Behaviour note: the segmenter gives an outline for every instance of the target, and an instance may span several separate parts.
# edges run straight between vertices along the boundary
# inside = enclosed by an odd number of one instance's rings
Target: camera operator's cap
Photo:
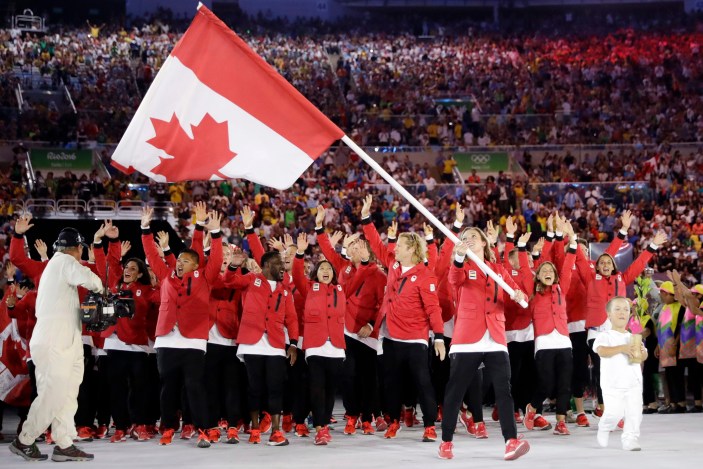
[[[54,244],[54,249],[61,247],[65,248],[72,247],[76,247],[81,245],[85,248],[88,248],[88,246],[85,242],[85,240],[81,234],[74,228],[69,227],[63,229],[59,234],[57,239]]]
[[[672,294],[675,294],[674,285],[671,281],[665,281],[659,286],[659,290],[662,291]]]
[[[693,293],[697,293],[703,295],[703,284],[698,284],[694,286],[689,290]]]

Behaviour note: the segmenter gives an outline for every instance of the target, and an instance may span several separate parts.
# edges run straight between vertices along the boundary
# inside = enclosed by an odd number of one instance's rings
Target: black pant
[[[157,361],[161,383],[161,396],[160,400],[161,414],[161,427],[165,429],[177,429],[179,424],[177,411],[181,406],[181,389],[185,387],[188,403],[195,426],[200,429],[208,429],[216,426],[216,422],[211,421],[208,411],[208,398],[205,388],[204,380],[205,364],[205,352],[194,349],[161,348],[157,350]]]
[[[429,349],[433,385],[438,405],[443,405],[444,398],[446,387],[449,377],[450,368],[448,359],[442,360],[435,354],[433,349]],[[451,338],[445,337],[444,336],[445,350],[450,350]]]
[[[701,381],[699,364],[695,358],[690,358],[686,359],[679,359],[676,366],[681,368],[680,374],[685,376],[685,369],[688,368],[687,388],[692,394],[694,400],[701,400]],[[684,400],[686,395],[684,392]]]
[[[312,407],[313,422],[315,427],[323,427],[329,424],[331,418],[335,400],[335,393],[343,367],[344,358],[334,358],[318,356],[312,356],[307,359],[309,371],[309,394]]]
[[[148,354],[147,363],[147,367],[148,371],[147,376],[146,417],[148,425],[155,425],[160,416],[160,379],[157,361],[157,353]]]
[[[284,386],[285,392],[283,398],[284,406],[283,408],[284,412],[292,412],[293,420],[297,423],[304,423],[311,410],[310,406],[309,389],[309,367],[304,358],[304,352],[298,348],[298,357],[293,366],[286,365],[288,377],[288,383]],[[290,408],[285,402],[290,401]]]
[[[78,408],[74,418],[77,427],[90,426],[94,426],[97,409],[97,396],[95,392],[95,359],[92,353],[92,347],[83,344],[84,358],[84,366],[83,379],[80,385],[77,401],[78,401]]]
[[[570,334],[572,346],[573,368],[571,388],[572,388],[572,395],[576,398],[583,398],[585,389],[589,381],[588,358],[589,353],[587,339],[587,331],[583,331]]]
[[[383,339],[386,396],[388,403],[387,411],[392,421],[399,420],[403,396],[400,386],[402,373],[410,374],[418,391],[423,417],[424,427],[434,426],[437,415],[437,406],[432,385],[428,360],[428,348],[425,344],[400,342],[389,339]]]
[[[542,413],[542,404],[544,400],[552,395],[555,390],[556,398],[556,411],[557,415],[566,415],[569,405],[571,394],[571,386],[573,359],[571,349],[566,348],[562,349],[547,349],[537,351],[535,357],[538,379],[538,385],[530,405],[536,409],[538,413]]]
[[[96,417],[99,425],[109,426],[111,419],[111,401],[103,396],[110,396],[110,387],[108,369],[109,371],[109,360],[107,355],[99,355],[96,359],[96,368],[95,381],[94,396],[96,403]],[[137,396],[132,395],[133,401]],[[130,403],[130,408],[135,406]]]
[[[217,422],[222,418],[226,418],[230,426],[235,426],[242,416],[241,409],[241,392],[240,373],[241,361],[236,357],[237,346],[228,346],[208,343],[205,359],[205,384],[208,396],[210,422]]]
[[[600,382],[600,356],[593,349],[593,343],[595,342],[595,338],[587,341],[588,345],[588,353],[591,358],[592,368],[592,378],[596,388],[598,404],[603,404],[603,396],[601,387]]]
[[[514,407],[510,389],[510,364],[508,354],[504,352],[478,352],[474,353],[454,353],[449,355],[450,363],[450,377],[446,389],[442,427],[442,441],[452,441],[455,430],[457,418],[462,399],[470,385],[475,378],[481,363],[485,364],[484,372],[493,385],[502,433],[506,441],[517,437],[517,431],[513,411]]]
[[[468,387],[463,399],[464,404],[466,404],[467,409],[472,415],[475,423],[483,422],[483,400],[484,396],[483,373],[483,369],[478,369],[474,377]],[[451,366],[451,360],[448,358],[444,360]],[[446,387],[445,389],[445,398],[446,396]]]
[[[667,386],[671,403],[677,403],[685,401],[684,378],[684,368],[677,365],[664,368]]]
[[[527,403],[532,399],[534,393],[536,372],[534,356],[534,340],[522,342],[511,342],[507,343],[510,362],[511,372],[511,388],[514,401],[514,411],[522,410],[524,414]]]
[[[142,425],[147,424],[146,410],[148,359],[147,354],[143,352],[137,352],[114,350],[108,350],[108,374],[111,411],[116,429],[126,431],[131,424]]]
[[[343,390],[343,403],[348,416],[361,416],[362,422],[371,422],[373,414],[378,412],[377,357],[377,351],[357,340],[345,335],[346,347],[346,357],[342,376]]]
[[[259,411],[263,408],[267,408],[271,414],[280,414],[283,409],[283,386],[286,375],[286,358],[281,356],[269,356],[245,354],[244,361],[247,370],[248,382],[248,400],[250,411]],[[264,402],[266,394],[268,395],[268,405]]]

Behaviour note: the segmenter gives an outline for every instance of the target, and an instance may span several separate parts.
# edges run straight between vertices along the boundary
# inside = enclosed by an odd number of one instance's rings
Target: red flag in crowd
[[[200,6],[194,20],[163,65],[144,98],[112,157],[112,164],[124,172],[138,171],[160,181],[205,180],[231,178],[242,178],[279,189],[287,188],[336,140],[345,134],[248,46],[207,8]]]

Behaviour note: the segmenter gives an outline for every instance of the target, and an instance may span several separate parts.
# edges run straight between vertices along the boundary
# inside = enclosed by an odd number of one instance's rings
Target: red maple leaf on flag
[[[170,182],[189,180],[209,180],[214,175],[223,178],[228,178],[218,171],[237,155],[229,149],[228,124],[226,120],[218,124],[209,114],[205,115],[198,125],[191,126],[193,138],[189,137],[183,129],[177,117],[174,112],[169,122],[158,119],[150,118],[157,135],[146,142],[150,144],[171,156],[171,158],[160,157],[160,163],[150,170],[154,173],[162,175]]]

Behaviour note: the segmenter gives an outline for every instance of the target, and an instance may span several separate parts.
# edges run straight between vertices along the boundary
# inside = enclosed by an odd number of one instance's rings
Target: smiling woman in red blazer
[[[313,422],[317,433],[314,441],[315,445],[327,445],[331,440],[328,425],[331,419],[335,398],[335,392],[345,357],[345,346],[344,329],[346,305],[346,297],[342,288],[337,281],[336,273],[331,263],[325,260],[319,261],[310,273],[310,279],[305,277],[304,254],[308,246],[307,234],[303,232],[297,238],[297,251],[293,265],[293,281],[305,301],[303,324],[299,342],[302,346],[309,369],[309,382],[310,400],[312,407]]]
[[[482,362],[485,366],[484,375],[493,383],[502,432],[506,442],[505,460],[517,459],[529,450],[529,444],[524,440],[518,439],[510,389],[510,367],[505,330],[505,320],[504,293],[493,279],[486,275],[474,261],[464,259],[469,249],[491,269],[499,275],[515,290],[514,301],[519,302],[524,299],[524,294],[503,266],[495,260],[485,233],[477,228],[466,228],[461,235],[461,241],[454,250],[454,260],[449,272],[449,282],[457,292],[457,302],[454,333],[450,350],[450,377],[446,388],[444,414],[442,425],[442,442],[439,449],[440,459],[452,459],[453,437],[456,425],[456,419],[464,394],[475,377]]]

